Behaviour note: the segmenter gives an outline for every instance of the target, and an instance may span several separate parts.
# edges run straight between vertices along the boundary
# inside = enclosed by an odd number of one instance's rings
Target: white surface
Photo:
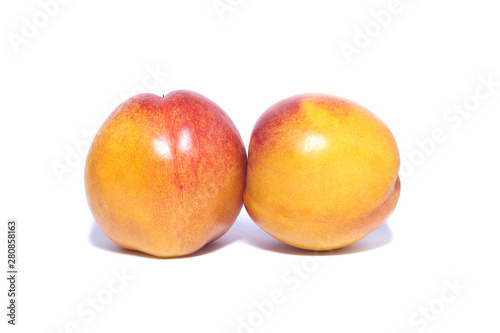
[[[281,303],[255,327],[240,332],[493,332],[499,330],[499,238],[498,196],[500,162],[498,158],[500,86],[465,120],[443,120],[446,110],[474,93],[482,75],[500,81],[499,63],[500,55],[498,10],[493,0],[462,1],[401,1],[402,10],[348,63],[339,45],[352,42],[357,30],[373,20],[369,12],[387,8],[390,1],[240,1],[222,22],[209,1],[69,1],[16,53],[6,34],[21,33],[22,17],[30,18],[41,9],[37,1],[2,2],[0,6],[1,36],[0,209],[3,233],[8,218],[19,220],[19,292],[18,327],[8,326],[2,309],[1,332],[63,332],[67,324],[75,320],[83,332],[237,332],[239,318],[259,320],[255,304],[282,292]],[[411,175],[404,177],[400,203],[388,223],[360,243],[318,260],[307,253],[284,245],[263,233],[243,211],[232,229],[223,238],[186,259],[160,260],[127,253],[110,242],[94,224],[86,200],[83,182],[84,158],[72,157],[70,171],[59,180],[52,167],[55,162],[66,164],[68,150],[86,149],[85,131],[94,130],[118,103],[145,81],[149,92],[160,94],[183,88],[197,91],[217,103],[232,117],[247,145],[254,123],[266,108],[283,98],[303,92],[324,92],[354,100],[377,114],[393,130],[403,158],[408,159],[418,149],[414,141],[430,138],[435,128],[441,128],[447,137]],[[76,313],[88,297],[105,297],[115,270],[123,270],[134,277],[94,318]],[[424,327],[421,317],[413,317],[416,310],[430,306],[443,311]],[[456,280],[468,288],[452,300],[446,281]],[[301,279],[290,270],[296,265],[305,265],[311,272]],[[168,77],[147,78],[155,68],[169,73]],[[0,304],[6,304],[6,281],[2,278]],[[5,239],[1,239],[1,267],[5,267]],[[442,310],[440,297],[449,301]]]

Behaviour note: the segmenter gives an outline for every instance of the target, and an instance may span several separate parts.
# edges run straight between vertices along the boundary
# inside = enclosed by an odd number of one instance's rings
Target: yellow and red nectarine
[[[89,206],[98,225],[109,238],[120,246],[161,257],[181,256],[195,252],[206,244],[220,237],[231,227],[242,207],[246,167],[246,152],[240,136],[234,124],[222,109],[202,95],[188,91],[176,91],[162,97],[151,94],[137,95],[122,103],[106,120],[95,137],[88,154],[85,170],[85,184]]]
[[[247,180],[244,195],[245,206],[251,218],[266,232],[283,242],[299,248],[314,250],[329,250],[343,247],[358,241],[380,226],[394,210],[400,194],[400,181],[398,175],[400,161],[397,144],[392,134],[385,124],[371,112],[356,103],[337,97],[321,94],[305,94],[292,97],[279,102],[269,108],[256,123],[251,137],[248,154]]]

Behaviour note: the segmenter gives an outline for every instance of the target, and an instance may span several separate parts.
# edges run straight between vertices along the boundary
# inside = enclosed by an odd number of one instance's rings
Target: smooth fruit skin
[[[190,254],[223,235],[233,224],[242,207],[246,168],[246,152],[240,136],[234,124],[221,108],[200,94],[189,91],[175,91],[163,97],[151,94],[141,94],[124,101],[106,120],[95,137],[88,154],[85,170],[85,185],[89,206],[98,225],[111,240],[124,248],[141,251],[159,257],[172,257]]]
[[[329,250],[344,247],[358,241],[383,224],[395,208],[399,197],[400,185],[398,174],[400,162],[397,144],[392,134],[385,124],[371,112],[359,105],[348,100],[324,94],[302,94],[283,100],[270,107],[260,118],[253,129],[248,154],[247,181],[244,196],[245,206],[251,218],[264,230],[272,236],[283,242],[296,247],[311,250]]]

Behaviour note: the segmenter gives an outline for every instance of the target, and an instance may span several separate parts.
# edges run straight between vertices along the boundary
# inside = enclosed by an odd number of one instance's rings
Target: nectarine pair
[[[361,239],[381,225],[394,209],[399,197],[399,153],[394,137],[382,121],[369,111],[350,101],[328,95],[308,94],[288,98],[272,106],[257,121],[250,140],[248,161],[242,140],[234,124],[221,108],[203,96],[189,91],[175,91],[163,97],[150,94],[137,95],[122,103],[106,120],[95,137],[88,154],[85,170],[85,183],[89,205],[95,219],[104,233],[119,246],[162,257],[170,257],[190,254],[223,235],[233,224],[244,202],[249,215],[262,229],[283,242],[303,249],[326,250],[344,247]]]

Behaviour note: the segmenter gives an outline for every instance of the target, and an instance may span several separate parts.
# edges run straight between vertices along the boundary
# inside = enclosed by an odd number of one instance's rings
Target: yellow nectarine
[[[343,247],[358,241],[380,226],[393,211],[399,198],[400,184],[398,174],[400,161],[397,144],[392,134],[385,124],[371,112],[356,103],[337,97],[321,94],[303,94],[286,99],[270,107],[260,118],[255,126],[250,140],[247,173],[247,180],[244,196],[245,206],[250,216],[261,228],[274,237],[295,247],[312,250],[329,250]]]

